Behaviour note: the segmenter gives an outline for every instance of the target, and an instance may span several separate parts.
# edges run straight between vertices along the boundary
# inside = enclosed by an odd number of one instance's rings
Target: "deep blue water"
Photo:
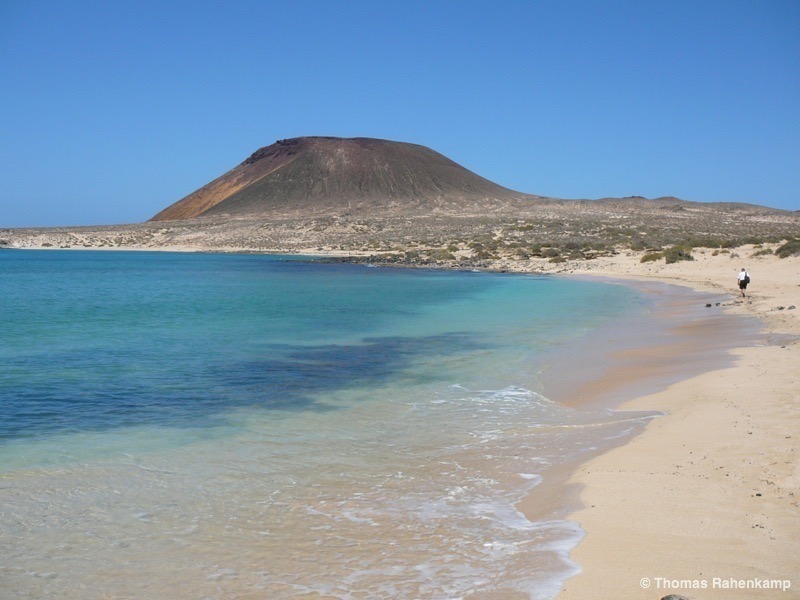
[[[556,519],[530,522],[517,509],[518,503],[554,466],[613,445],[642,426],[651,415],[569,409],[542,396],[539,374],[556,355],[563,363],[595,327],[611,326],[648,308],[648,301],[628,287],[544,277],[382,268],[315,262],[279,256],[59,251],[2,251],[0,257],[0,502],[8,518],[0,519],[0,579],[9,593],[18,598],[156,597],[168,588],[178,598],[303,597],[314,594],[338,598],[453,598],[481,594],[553,599],[576,567],[567,556],[582,535],[577,524]]]
[[[471,375],[454,375],[446,358],[479,354],[492,361],[492,352],[516,348],[512,355],[523,358],[544,351],[551,340],[576,334],[595,324],[615,317],[637,300],[629,289],[538,277],[441,271],[380,269],[357,265],[321,263],[280,256],[68,251],[3,251],[0,257],[0,441],[133,426],[204,427],[225,423],[230,410],[245,407],[288,411],[330,410],[324,394],[352,386],[375,386],[392,379],[462,381]],[[442,369],[418,367],[426,364],[443,364]]]

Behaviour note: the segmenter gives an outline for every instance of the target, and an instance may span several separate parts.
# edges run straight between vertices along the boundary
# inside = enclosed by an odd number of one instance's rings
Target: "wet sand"
[[[581,272],[638,281],[661,281],[687,285],[703,293],[719,294],[722,309],[731,314],[758,317],[764,332],[752,338],[734,329],[735,346],[728,364],[700,361],[700,372],[671,383],[666,380],[643,393],[653,381],[641,367],[652,358],[656,371],[680,355],[681,345],[645,352],[633,349],[618,356],[622,360],[585,387],[581,397],[617,398],[617,390],[640,388],[619,409],[662,411],[665,416],[651,420],[643,432],[628,442],[565,473],[566,495],[581,504],[569,518],[579,522],[586,535],[571,555],[583,571],[568,581],[558,599],[661,598],[673,593],[696,599],[733,598],[800,598],[800,528],[797,517],[800,506],[800,461],[797,454],[800,425],[800,357],[798,309],[788,307],[800,304],[800,258],[761,257],[755,260],[708,253],[691,262],[673,265],[642,265],[632,257],[620,257]],[[758,281],[743,299],[733,285],[739,266],[746,266]],[[705,340],[712,323],[694,324],[680,334],[695,332]]]
[[[549,366],[542,375],[544,393],[548,398],[576,409],[618,409],[625,402],[666,389],[673,384],[703,373],[732,366],[736,360],[732,351],[741,344],[762,345],[767,336],[757,319],[724,311],[717,305],[721,299],[720,294],[700,293],[687,287],[651,282],[625,281],[601,278],[607,285],[630,285],[644,292],[648,308],[645,314],[634,320],[601,328],[566,344],[548,362]],[[517,506],[530,520],[567,518],[582,507],[581,486],[571,481],[573,474],[586,462],[585,458],[568,463],[562,463],[547,470],[542,482]],[[665,413],[658,410],[621,409],[633,419],[644,417],[661,419]],[[594,458],[631,440],[629,435],[597,448]]]

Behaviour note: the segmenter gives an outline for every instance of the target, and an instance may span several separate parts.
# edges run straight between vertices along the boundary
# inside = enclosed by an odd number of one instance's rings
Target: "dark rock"
[[[661,598],[661,600],[690,600],[690,599],[684,596],[680,595],[671,594]]]

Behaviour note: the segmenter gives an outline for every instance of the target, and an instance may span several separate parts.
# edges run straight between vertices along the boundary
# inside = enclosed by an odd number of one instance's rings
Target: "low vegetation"
[[[781,258],[786,258],[795,255],[800,254],[800,238],[795,238],[785,242],[774,253]]]
[[[691,247],[686,245],[676,245],[664,251],[664,256],[666,264],[672,264],[681,261],[690,261],[694,260]]]
[[[757,207],[705,205],[675,201],[660,202],[641,200],[607,201],[545,201],[508,210],[474,212],[458,211],[447,213],[403,212],[399,209],[348,214],[278,215],[268,218],[205,218],[186,221],[154,222],[117,226],[0,230],[0,247],[28,247],[185,248],[235,251],[298,252],[311,248],[319,251],[362,255],[376,262],[464,267],[485,267],[498,260],[570,262],[589,261],[622,252],[640,252],[642,262],[663,261],[670,263],[695,259],[693,253],[709,250],[713,255],[732,254],[742,245],[758,245],[756,256],[764,256],[772,249],[776,256],[786,257],[800,253],[800,214]],[[747,222],[747,236],[742,236],[742,223]]]

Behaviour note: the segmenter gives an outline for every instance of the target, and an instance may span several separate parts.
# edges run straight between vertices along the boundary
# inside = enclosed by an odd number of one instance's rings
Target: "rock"
[[[690,600],[690,599],[684,596],[680,595],[671,594],[661,598],[661,600]]]
[[[787,310],[795,310],[796,308],[796,306],[794,305],[792,305],[788,307]]]

